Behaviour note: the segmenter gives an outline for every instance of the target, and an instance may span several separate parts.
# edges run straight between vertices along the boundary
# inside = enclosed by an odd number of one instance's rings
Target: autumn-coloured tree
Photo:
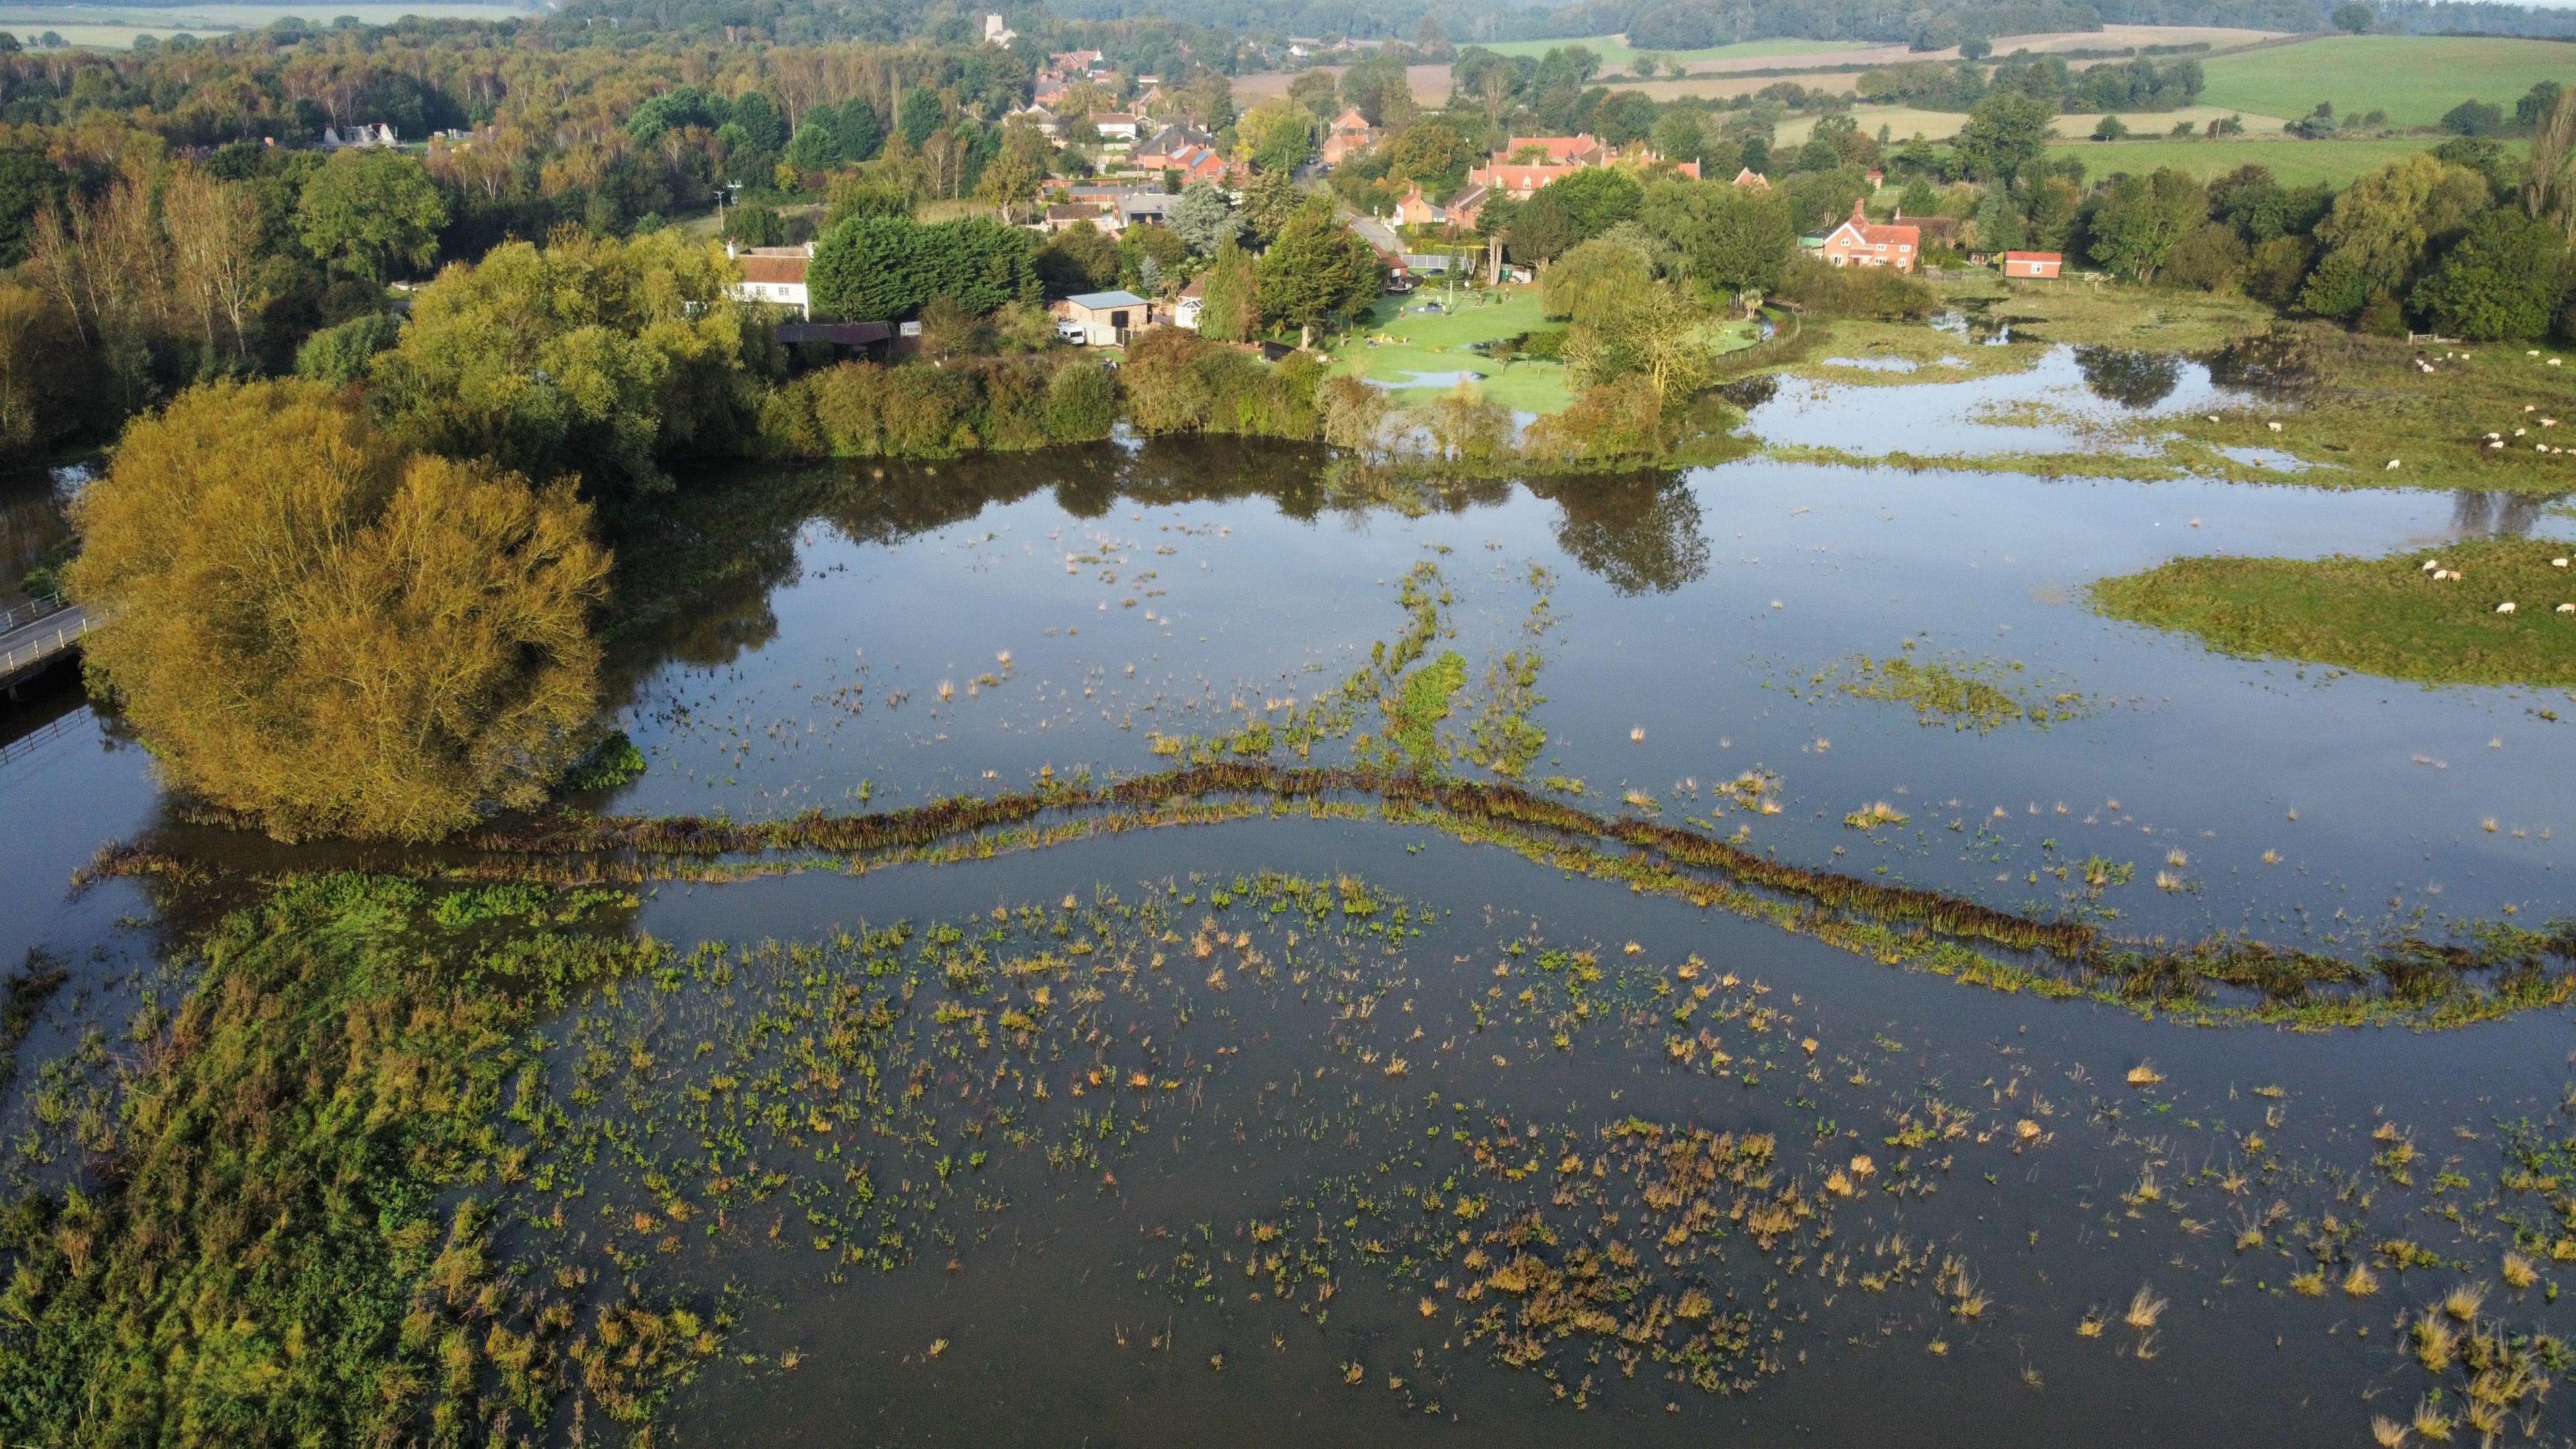
[[[602,593],[609,557],[591,538],[589,512],[566,484],[535,491],[514,473],[407,451],[326,384],[272,381],[201,386],[128,429],[109,473],[81,496],[75,519],[84,544],[67,583],[99,622],[86,644],[89,668],[119,698],[169,783],[255,820],[284,840],[329,834],[425,841],[457,831],[491,808],[533,806],[580,749],[597,705],[599,651],[587,623]]]

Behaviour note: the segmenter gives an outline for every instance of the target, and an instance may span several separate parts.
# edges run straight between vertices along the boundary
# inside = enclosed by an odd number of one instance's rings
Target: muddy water
[[[709,1372],[677,1409],[689,1443],[1360,1443],[1409,1432],[1483,1441],[1956,1443],[1969,1423],[1981,1442],[2360,1442],[2373,1412],[2404,1419],[2433,1380],[2395,1352],[2393,1318],[2464,1279],[2496,1279],[2499,1122],[2556,1124],[2571,1046],[2563,1012],[2444,1034],[2189,1030],[2098,1006],[1998,996],[1420,831],[1301,819],[1156,832],[969,865],[658,890],[640,924],[675,943],[819,938],[838,928],[1192,884],[1264,870],[1362,878],[1436,914],[1400,958],[1415,1067],[1400,1079],[1354,1062],[1328,1009],[1285,989],[1135,1026],[1210,1069],[1170,1128],[1080,1174],[1002,1153],[986,1171],[1004,1209],[946,1208],[953,1245],[833,1283],[816,1256],[743,1228],[691,1243],[673,1271],[743,1287],[742,1361]],[[2566,537],[2562,514],[2484,497],[1860,472],[1748,462],[1676,478],[1487,488],[1421,512],[1334,503],[1308,456],[1161,444],[1027,459],[725,479],[736,512],[680,517],[662,548],[674,602],[617,636],[622,722],[651,766],[597,809],[759,818],[1024,786],[1040,772],[1156,770],[1155,736],[1215,735],[1316,698],[1400,629],[1399,580],[1434,565],[1473,691],[1502,650],[1537,647],[1547,745],[1527,773],[1607,810],[1633,791],[1668,818],[1701,817],[1785,858],[1963,891],[1998,907],[2112,910],[2115,930],[2182,937],[2230,928],[2332,948],[2417,920],[2564,911],[2576,748],[2544,691],[2423,689],[2235,658],[2088,613],[2083,585],[2182,553],[2372,553],[2479,532]],[[1873,1292],[1855,1274],[1731,1249],[1716,1285],[1753,1311],[1765,1367],[1750,1393],[1712,1395],[1604,1357],[1549,1376],[1498,1366],[1420,1282],[1354,1261],[1324,1326],[1231,1280],[1175,1291],[1175,1242],[1239,1250],[1244,1224],[1298,1199],[1327,1236],[1323,1186],[1436,1171],[1458,1107],[1588,1134],[1625,1117],[1778,1135],[1806,1163],[1910,1161],[1919,1195],[1864,1188],[1834,1210],[1831,1255],[1906,1239],[1961,1263],[1991,1302],[1969,1316],[1927,1276]],[[101,842],[157,828],[146,756],[61,690],[7,715],[0,951],[45,946],[83,971],[29,1050],[59,1049],[85,1012],[107,1017],[155,925],[131,886],[65,901],[61,883]],[[1675,1067],[1654,1023],[1565,1045],[1479,1017],[1511,941],[1534,939],[1757,980],[1816,1051],[1782,1040],[1755,1082]],[[1840,663],[1903,653],[2020,683],[2075,717],[1980,730],[1810,681]],[[2364,1299],[2287,1293],[2323,1213],[2443,1255]],[[2085,904],[2051,871],[2091,855],[2137,865],[2134,881]],[[1778,815],[1722,806],[1712,787],[1751,769],[1778,776]],[[2423,1149],[2407,1186],[2370,1165],[2383,1120]],[[1895,1144],[1935,1099],[1970,1114],[1960,1137]],[[2142,1284],[2171,1301],[2151,1336],[2117,1317]],[[2487,1309],[2526,1329],[2563,1316],[2496,1288]],[[1910,820],[1864,834],[1842,817],[1884,799]],[[1344,1109],[1281,1100],[1288,1081],[1324,1082]],[[2288,1206],[2250,1251],[2235,1240],[2277,1200]]]

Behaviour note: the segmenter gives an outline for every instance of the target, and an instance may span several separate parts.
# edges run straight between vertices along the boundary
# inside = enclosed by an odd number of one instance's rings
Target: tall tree
[[[1257,297],[1261,314],[1272,321],[1300,329],[1301,346],[1310,345],[1315,329],[1361,308],[1377,295],[1381,278],[1379,259],[1372,247],[1337,221],[1329,204],[1318,199],[1297,211],[1260,261]]]
[[[2054,112],[2048,102],[2025,94],[1999,91],[1978,102],[1953,142],[1955,163],[1966,176],[1981,181],[2008,179],[2021,173],[2024,167],[2043,156]]]
[[[304,185],[299,206],[298,229],[309,252],[367,280],[384,281],[402,272],[426,267],[436,254],[438,234],[447,223],[449,213],[437,187],[419,163],[397,151],[353,148],[333,155]]]
[[[1787,197],[1771,189],[1739,189],[1725,182],[1672,180],[1649,186],[1641,206],[1640,219],[1649,231],[1687,257],[1692,275],[1709,287],[1731,293],[1740,307],[1747,307],[1777,285],[1793,253],[1795,238]]]
[[[250,315],[260,302],[261,224],[258,203],[246,184],[221,182],[192,166],[178,169],[163,186],[162,213],[173,246],[175,292],[198,322],[204,346],[213,354],[228,336],[236,363],[246,362]]]
[[[2152,283],[2177,245],[2203,223],[2207,212],[2206,188],[2196,177],[2172,168],[2161,168],[2147,177],[2118,176],[2101,200],[2092,221],[2092,260],[2122,275]]]
[[[169,783],[254,818],[284,839],[336,833],[423,841],[456,831],[490,808],[535,805],[578,750],[596,709],[599,653],[587,620],[603,593],[608,557],[589,538],[589,513],[564,486],[536,493],[514,474],[407,452],[324,384],[266,382],[198,388],[129,430],[107,476],[84,493],[75,515],[84,545],[67,582],[101,620],[86,644],[90,666],[110,681]]]

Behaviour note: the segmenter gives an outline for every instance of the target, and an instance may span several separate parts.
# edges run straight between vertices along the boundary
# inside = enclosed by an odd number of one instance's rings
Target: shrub
[[[1046,412],[1050,367],[1041,359],[1023,359],[988,363],[969,374],[982,393],[981,422],[977,430],[986,449],[1024,452],[1044,446],[1050,441]]]
[[[1793,264],[1783,281],[1780,296],[1814,314],[1831,317],[1863,317],[1889,319],[1919,319],[1930,314],[1935,303],[1929,286],[1918,279],[1888,268],[1836,267],[1815,258],[1803,257]]]
[[[882,451],[890,456],[919,458],[951,456],[979,445],[970,422],[976,399],[973,382],[948,369],[910,364],[885,370],[878,405]]]
[[[1081,360],[1059,365],[1049,381],[1045,409],[1046,430],[1053,439],[1064,442],[1096,440],[1108,436],[1116,420],[1116,383],[1106,369]]]
[[[1596,462],[1655,455],[1663,446],[1662,411],[1650,383],[1642,375],[1632,375],[1587,390],[1564,411],[1533,423],[1523,441],[1523,450],[1535,458],[1563,462]]]
[[[364,379],[374,356],[397,345],[401,329],[400,319],[387,313],[372,313],[312,334],[297,351],[294,364],[297,377],[343,386]]]

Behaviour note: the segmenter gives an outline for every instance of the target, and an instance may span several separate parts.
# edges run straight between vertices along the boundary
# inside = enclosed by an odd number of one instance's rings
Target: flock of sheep
[[[2421,571],[2428,574],[2436,581],[2458,581],[2464,576],[2461,572],[2442,564],[2439,559],[2427,559],[2421,566]],[[2515,601],[2503,601],[2496,606],[2494,612],[2501,614],[2513,614],[2518,611]],[[2576,614],[2576,602],[2562,602],[2554,609],[2557,614]],[[2551,567],[2563,570],[2570,569],[2571,558],[2562,556],[2551,559]]]

